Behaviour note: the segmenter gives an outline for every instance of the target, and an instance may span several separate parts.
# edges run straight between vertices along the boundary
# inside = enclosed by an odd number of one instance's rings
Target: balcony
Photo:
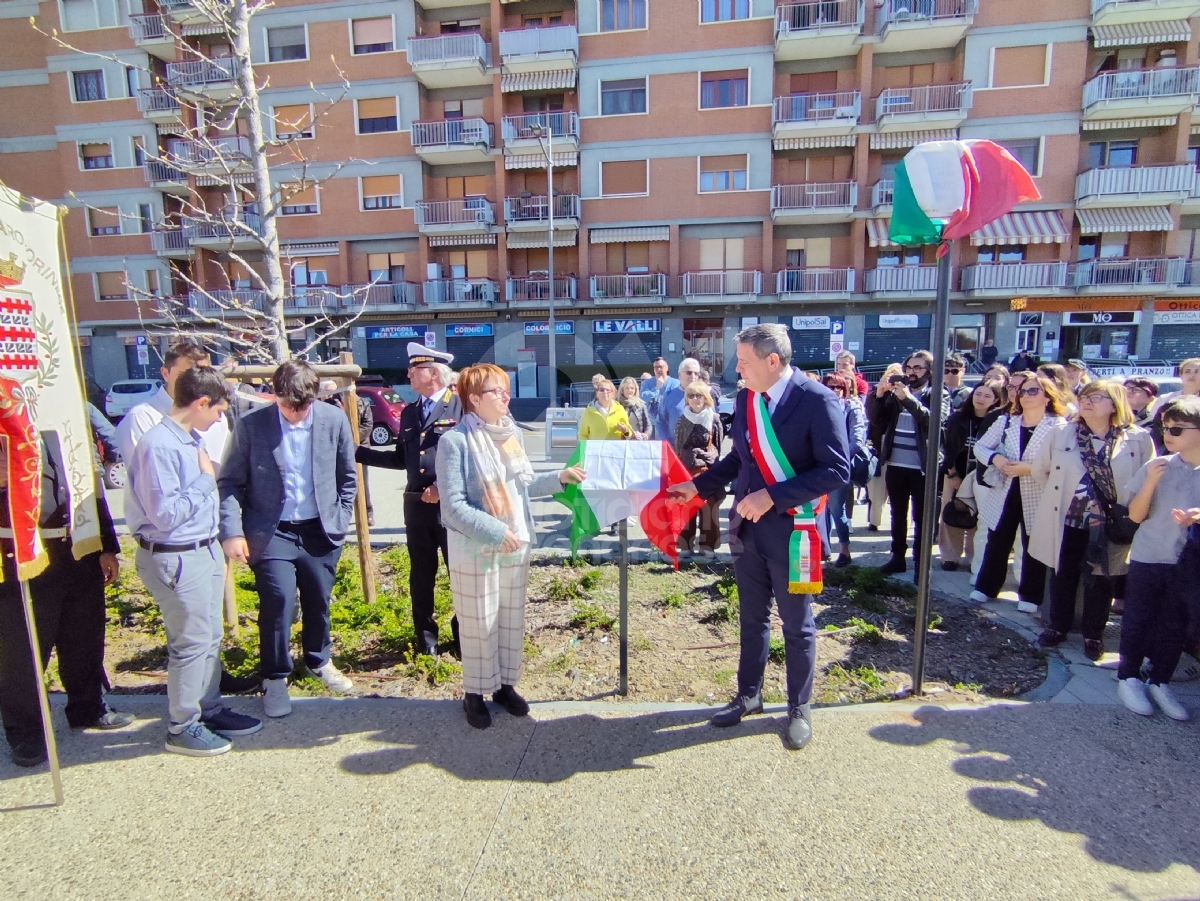
[[[888,179],[883,179],[872,185],[872,194],[871,205],[874,212],[878,215],[885,215],[890,213],[893,202],[894,180]]]
[[[860,36],[864,19],[864,3],[860,0],[807,0],[803,2],[777,6],[775,10],[775,58],[779,61],[831,58],[853,55],[857,52],[857,40]]]
[[[227,290],[190,291],[186,302],[188,311],[194,315],[207,316],[245,316],[250,312],[262,312],[265,305],[265,292],[256,290],[237,289]]]
[[[950,128],[957,127],[963,123],[972,104],[972,85],[968,82],[959,84],[890,88],[883,90],[876,99],[876,117],[880,132]]]
[[[548,303],[550,286],[549,278],[526,277],[506,279],[506,297],[510,307],[546,307]],[[574,303],[577,298],[577,279],[573,277],[555,277],[554,282],[554,296],[556,305]]]
[[[344,308],[343,292],[337,287],[331,286],[301,285],[291,287],[290,292],[284,299],[284,312],[289,313],[296,312],[330,314],[336,313]]]
[[[157,124],[168,124],[181,122],[181,110],[179,101],[174,93],[164,88],[140,89],[137,95],[137,105],[139,110],[148,121]]]
[[[1081,293],[1107,293],[1118,292],[1141,293],[1151,288],[1175,287],[1185,282],[1187,275],[1187,261],[1180,258],[1154,258],[1150,259],[1098,259],[1078,263],[1073,266],[1070,276],[1071,284]]]
[[[212,24],[217,21],[212,14],[222,6],[227,7],[231,5],[229,0],[205,0],[201,3],[194,0],[159,0],[158,7],[172,22],[178,25],[191,25]]]
[[[846,299],[855,292],[855,272],[853,268],[838,269],[824,268],[793,268],[779,271],[776,275],[776,293],[781,300],[831,299]]]
[[[867,271],[865,281],[866,292],[871,295],[890,294],[906,294],[915,299],[933,297],[936,290],[937,266],[932,266],[882,267]]]
[[[504,204],[504,214],[507,231],[535,232],[547,230],[551,209],[546,196],[513,197],[506,198]],[[574,194],[555,194],[553,206],[553,215],[555,230],[577,230],[579,225],[580,212],[580,203],[579,196]]]
[[[491,307],[497,299],[498,289],[497,283],[491,279],[469,278],[452,278],[424,281],[422,288],[423,298],[426,305],[437,305],[467,307]]]
[[[183,228],[177,227],[159,227],[150,232],[152,248],[158,256],[168,258],[190,258],[193,253],[192,246],[187,234]]]
[[[169,61],[176,59],[175,37],[161,14],[147,14],[141,15],[133,14],[129,16],[129,33],[136,45],[151,55]]]
[[[166,143],[166,160],[172,165],[193,174],[221,178],[252,172],[250,156],[252,148],[248,137],[238,135],[189,140],[171,139]]]
[[[217,57],[212,59],[180,61],[167,64],[167,82],[179,95],[198,100],[220,103],[234,99],[240,93],[236,81],[236,59],[232,57]]]
[[[1200,12],[1200,0],[1091,0],[1092,25],[1113,25],[1176,20],[1186,20]]]
[[[956,47],[966,34],[978,9],[978,0],[886,0],[876,13],[876,27],[881,43],[878,52],[903,52]]]
[[[596,275],[590,276],[589,285],[591,298],[598,304],[619,303],[630,301],[638,303],[663,303],[667,295],[667,275],[660,273]]]
[[[1200,211],[1200,171],[1194,174],[1187,197],[1183,199],[1182,212],[1185,214],[1194,214]]]
[[[185,218],[184,229],[192,246],[218,250],[253,250],[262,248],[261,223],[257,214],[245,212],[238,214],[214,214],[211,219]]]
[[[414,219],[420,233],[430,235],[476,234],[489,232],[495,221],[495,211],[492,203],[481,197],[471,197],[437,201],[416,201],[414,209]]]
[[[1076,206],[1081,208],[1161,205],[1183,202],[1192,192],[1196,182],[1196,171],[1192,165],[1162,165],[1091,169],[1078,175],[1076,181]]]
[[[1180,284],[1179,289],[1184,292],[1194,294],[1200,290],[1200,263],[1194,262],[1187,262],[1184,281]]]
[[[491,64],[491,45],[485,42],[479,33],[452,33],[434,37],[410,37],[407,42],[408,59],[414,74],[423,85],[430,88],[442,88],[490,84],[491,78],[487,71]]]
[[[188,193],[188,178],[186,173],[160,160],[148,160],[143,167],[144,173],[147,183],[157,189],[166,193],[184,195]]]
[[[762,282],[762,273],[758,271],[732,270],[716,270],[712,271],[685,272],[682,277],[682,292],[685,302],[702,302],[715,296],[722,296],[734,299],[749,300],[754,296],[761,294]]]
[[[773,221],[779,224],[820,224],[852,221],[858,201],[858,185],[853,181],[827,183],[805,183],[794,185],[777,185],[772,187],[771,198],[771,213]]]
[[[1127,70],[1104,73],[1085,83],[1083,93],[1083,119],[1088,120],[1114,120],[1136,118],[1174,116],[1191,109],[1200,99],[1200,67]]]
[[[962,290],[973,297],[1004,296],[1014,294],[1056,294],[1064,292],[1067,287],[1067,264],[1062,262],[1039,263],[1014,262],[1010,263],[982,263],[964,268],[962,272]]]
[[[549,150],[556,156],[560,153],[577,153],[579,145],[579,117],[575,111],[557,111],[503,117],[501,124],[505,155],[531,155],[541,158],[544,167],[543,147],[547,144],[547,133],[551,134]],[[539,128],[542,136],[540,145],[537,133]]]
[[[471,117],[459,119],[453,119],[413,123],[411,134],[416,154],[430,164],[439,165],[484,162],[489,161],[493,142],[492,126],[482,118]]]
[[[419,302],[421,288],[420,284],[409,282],[398,282],[394,283],[379,282],[368,285],[342,285],[342,307],[346,312],[351,313],[359,311],[368,312],[379,310],[402,310],[415,308]]]
[[[502,64],[506,73],[544,73],[576,70],[578,65],[579,43],[578,31],[576,25],[557,25],[553,26],[500,31],[499,46]]]
[[[856,91],[790,95],[775,98],[773,108],[773,138],[776,143],[776,149],[791,149],[786,146],[787,139],[830,136],[850,136],[859,121],[861,110],[861,93]]]

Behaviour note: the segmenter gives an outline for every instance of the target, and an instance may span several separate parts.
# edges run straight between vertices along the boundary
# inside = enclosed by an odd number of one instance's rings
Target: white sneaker
[[[289,715],[292,711],[291,699],[288,690],[286,678],[279,679],[267,679],[263,680],[264,697],[263,702],[264,714],[269,717],[277,718]]]
[[[1148,686],[1149,695],[1163,712],[1170,718],[1177,721],[1186,721],[1190,718],[1188,711],[1175,697],[1167,684],[1152,684]]]
[[[1039,609],[1038,605],[1026,601],[1018,600],[1017,607],[1018,612],[1029,614],[1033,614],[1037,613]]]
[[[350,691],[354,688],[352,680],[339,671],[330,660],[315,672],[329,691],[337,693],[345,693]]]
[[[968,598],[973,602],[982,604],[990,602],[991,598],[979,590],[973,590]]]
[[[1142,716],[1149,716],[1153,714],[1153,707],[1146,693],[1146,685],[1139,678],[1132,677],[1119,680],[1117,693],[1120,700],[1131,711]]]

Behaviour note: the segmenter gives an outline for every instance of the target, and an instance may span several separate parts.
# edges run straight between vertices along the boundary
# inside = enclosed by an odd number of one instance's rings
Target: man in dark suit
[[[355,454],[359,464],[407,471],[407,480],[403,504],[407,545],[410,557],[409,586],[418,653],[437,654],[438,626],[434,611],[434,595],[439,549],[443,560],[447,560],[447,534],[441,523],[436,471],[437,444],[440,437],[458,424],[463,414],[460,400],[449,387],[449,365],[454,356],[412,341],[408,346],[409,361],[408,378],[420,400],[406,406],[400,417],[400,433],[394,450],[380,450],[360,445]],[[450,623],[456,645],[458,633],[456,617]]]
[[[747,386],[737,396],[732,430],[733,450],[722,460],[691,482],[671,487],[670,495],[685,500],[698,494],[706,499],[734,483],[734,504],[729,516],[729,532],[740,603],[740,653],[737,696],[711,719],[716,727],[734,726],[743,716],[763,711],[761,693],[769,647],[771,597],[775,598],[783,624],[789,716],[785,736],[789,748],[802,749],[811,737],[809,704],[815,671],[816,647],[811,594],[793,594],[789,589],[789,548],[795,520],[793,511],[848,483],[850,474],[847,433],[841,402],[830,390],[790,367],[791,347],[786,325],[763,324],[744,329],[737,337],[737,371]],[[756,460],[749,435],[748,404],[756,403],[762,394],[778,446],[794,475],[777,481],[767,477]]]
[[[357,487],[354,460],[355,440],[344,412],[328,404],[315,404],[320,384],[315,370],[306,362],[291,360],[279,366],[272,379],[276,403],[245,415],[238,424],[218,480],[220,495],[220,538],[228,558],[248,563],[255,574],[260,603],[260,671],[263,678],[265,714],[276,718],[292,711],[286,681],[293,669],[289,648],[295,598],[299,586],[305,663],[331,691],[350,691],[352,683],[330,661],[330,596],[343,540],[349,529]]]

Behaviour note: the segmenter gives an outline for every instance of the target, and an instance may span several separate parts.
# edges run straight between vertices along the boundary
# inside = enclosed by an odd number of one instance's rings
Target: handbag
[[[1109,542],[1116,545],[1130,545],[1139,527],[1128,515],[1128,507],[1109,500],[1105,493],[1101,488],[1102,481],[1097,470],[1100,464],[1089,441],[1085,445],[1081,440],[1080,448],[1081,456],[1092,483],[1097,501],[1105,516],[1104,533]]]
[[[976,481],[971,475],[971,470],[977,467],[970,467],[951,501],[942,508],[942,521],[948,526],[969,531],[976,529],[978,525],[978,510],[974,492]]]
[[[856,450],[850,462],[850,482],[860,488],[866,488],[871,479],[878,475],[879,467],[879,460],[870,446],[862,443]]]

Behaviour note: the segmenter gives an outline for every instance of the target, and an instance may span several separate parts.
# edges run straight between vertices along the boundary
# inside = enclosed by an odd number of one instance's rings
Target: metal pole
[[[49,761],[56,806],[63,806],[64,800],[57,750],[45,682],[45,675],[41,660],[40,643],[36,629],[34,610],[28,581],[20,580],[21,597],[32,654],[42,719],[44,740]]]
[[[552,169],[553,165],[552,154],[552,112],[546,112],[547,128],[547,146],[543,148],[547,161],[548,241],[548,330],[549,352],[548,360],[550,371],[550,408],[557,407],[557,371],[554,279],[555,275],[554,264],[554,203]]]
[[[939,458],[941,443],[941,420],[943,405],[944,369],[948,337],[950,269],[950,248],[947,242],[947,251],[938,261],[937,288],[934,321],[934,361],[930,381],[931,385],[930,416],[926,454],[924,502],[919,555],[917,561],[917,580],[916,621],[914,629],[914,654],[912,676],[912,694],[917,695],[923,694],[923,677],[929,604],[929,582],[932,547],[940,517],[940,511],[937,507]]]
[[[620,677],[618,693],[622,696],[627,696],[628,692],[628,577],[629,551],[628,542],[628,524],[626,519],[622,519],[618,525],[619,547],[619,665]]]

